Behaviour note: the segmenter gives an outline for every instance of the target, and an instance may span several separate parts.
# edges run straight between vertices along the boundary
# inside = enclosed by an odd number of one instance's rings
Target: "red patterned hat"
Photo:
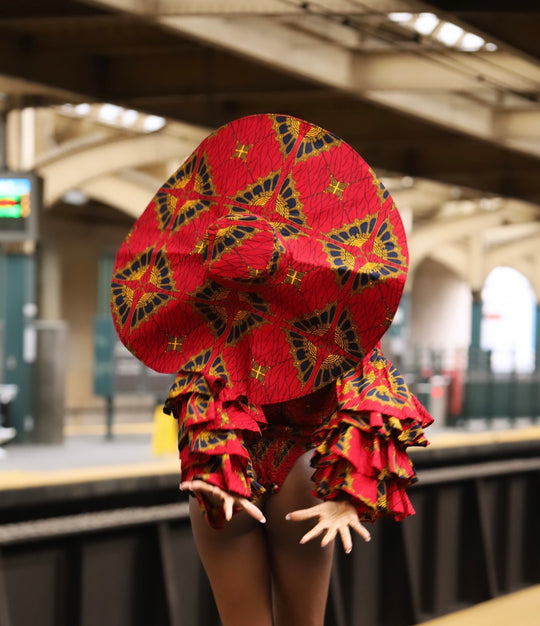
[[[287,115],[253,115],[228,123],[210,135],[156,193],[117,254],[111,290],[113,316],[119,336],[133,354],[151,368],[161,372],[200,372],[230,391],[230,398],[242,395],[259,404],[285,401],[314,391],[359,365],[365,355],[376,345],[394,318],[406,278],[408,254],[404,229],[393,200],[363,159],[346,142],[317,126]]]

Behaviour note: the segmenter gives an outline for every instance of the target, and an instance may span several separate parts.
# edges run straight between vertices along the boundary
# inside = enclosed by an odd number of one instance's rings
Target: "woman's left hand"
[[[300,521],[314,518],[318,518],[318,522],[309,532],[304,535],[299,542],[303,544],[322,534],[321,546],[324,547],[333,541],[339,532],[345,553],[351,553],[352,547],[351,528],[367,542],[371,539],[370,533],[360,522],[355,508],[350,502],[342,500],[335,501],[326,501],[309,508],[295,511],[288,514],[285,518],[294,521]]]

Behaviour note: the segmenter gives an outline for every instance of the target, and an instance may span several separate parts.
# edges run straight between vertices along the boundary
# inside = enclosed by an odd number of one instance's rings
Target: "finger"
[[[180,484],[180,489],[184,490],[197,491],[201,491],[214,494],[215,495],[221,495],[221,490],[217,487],[201,480],[194,480],[192,481],[185,481]]]
[[[307,509],[297,510],[289,513],[284,517],[288,520],[296,521],[300,521],[313,518],[319,515],[320,511],[320,505],[316,505]]]
[[[325,547],[331,543],[335,538],[337,533],[337,529],[334,527],[330,527],[324,536],[321,541],[321,547]]]
[[[310,541],[314,538],[318,536],[326,530],[326,528],[323,524],[319,523],[309,531],[301,538],[300,543],[304,544]]]
[[[352,544],[352,540],[350,531],[349,526],[339,527],[339,531],[343,548],[348,555],[352,550],[353,545]]]
[[[365,526],[361,524],[359,520],[356,518],[350,521],[350,525],[356,533],[360,535],[364,541],[368,542],[372,539],[370,533]]]
[[[261,510],[255,505],[248,500],[240,497],[237,501],[240,506],[252,517],[258,521],[262,523],[267,522]]]
[[[205,487],[197,485],[197,481],[185,481],[180,483],[179,488],[181,491],[186,492],[190,495],[196,497],[198,492],[203,493],[207,491]]]
[[[234,502],[233,498],[229,496],[225,496],[223,499],[223,508],[225,516],[226,521],[230,521],[232,517],[233,511],[233,502]]]

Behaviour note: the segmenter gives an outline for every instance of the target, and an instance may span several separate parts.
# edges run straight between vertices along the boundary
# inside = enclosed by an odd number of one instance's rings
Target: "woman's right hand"
[[[261,510],[255,505],[247,499],[232,495],[213,485],[201,480],[185,481],[179,484],[182,491],[190,491],[196,494],[200,494],[204,496],[212,506],[218,506],[223,508],[225,519],[230,522],[235,505],[243,509],[253,518],[264,524],[266,520]]]

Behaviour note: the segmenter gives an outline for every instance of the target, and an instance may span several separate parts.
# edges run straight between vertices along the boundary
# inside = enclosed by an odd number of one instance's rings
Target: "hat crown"
[[[209,227],[207,234],[207,254],[206,258],[209,276],[218,282],[224,284],[233,283],[236,288],[246,288],[255,287],[271,279],[277,272],[284,250],[271,223],[262,217],[249,213],[238,215],[231,214],[220,218]]]

